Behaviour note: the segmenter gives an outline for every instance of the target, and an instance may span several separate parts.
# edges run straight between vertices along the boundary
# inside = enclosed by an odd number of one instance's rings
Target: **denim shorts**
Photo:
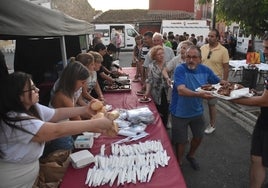
[[[65,137],[57,138],[57,139],[47,142],[44,149],[43,156],[41,157],[45,157],[49,154],[57,150],[73,150],[74,148],[74,141],[72,137],[73,136],[67,136]]]

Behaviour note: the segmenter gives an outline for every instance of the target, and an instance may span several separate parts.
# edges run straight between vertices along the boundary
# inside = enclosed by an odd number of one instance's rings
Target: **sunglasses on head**
[[[213,51],[209,51],[207,58],[208,59],[210,59],[212,52]]]

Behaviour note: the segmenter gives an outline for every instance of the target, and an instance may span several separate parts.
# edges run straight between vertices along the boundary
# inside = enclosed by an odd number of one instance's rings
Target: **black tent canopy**
[[[66,15],[59,11],[46,8],[24,0],[0,0],[0,40],[16,40],[14,63],[14,70],[27,72],[33,76],[33,80],[40,88],[40,103],[47,104],[49,97],[49,93],[52,83],[56,80],[55,72],[55,68],[58,64],[58,62],[62,62],[62,66],[66,66],[68,58],[75,56],[81,51],[80,42],[82,37],[88,41],[87,36],[92,33],[94,28],[93,25],[85,21],[79,20]],[[50,74],[50,79],[55,79],[53,80],[47,80],[47,75]]]
[[[12,1],[8,0],[0,0],[0,40],[16,40],[16,45],[14,63],[14,67],[15,71],[20,70],[32,74],[36,82],[43,82],[43,74],[51,69],[52,65],[62,60],[64,66],[65,66],[69,57],[77,55],[81,51],[79,38],[83,35],[85,39],[92,31],[93,27],[91,23],[73,18],[58,11],[49,9],[24,0],[16,0]]]

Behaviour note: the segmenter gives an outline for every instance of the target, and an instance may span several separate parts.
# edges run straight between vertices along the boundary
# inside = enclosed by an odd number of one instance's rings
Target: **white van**
[[[253,48],[253,46],[254,46],[254,49],[250,49],[257,52],[262,51],[262,42],[261,38],[257,37],[254,38],[254,45],[253,44],[253,42],[251,36],[246,37],[242,36],[238,36],[237,39],[236,52],[239,57],[245,57],[246,53],[248,52],[249,48]]]
[[[121,34],[121,38],[122,36],[121,49],[126,50],[133,50],[135,45],[136,45],[135,38],[139,34],[132,25],[128,24],[95,24],[94,34],[93,37],[96,36],[100,36],[104,45],[108,45],[111,41],[114,33],[115,31]]]
[[[203,35],[205,39],[209,32],[209,27],[206,20],[162,20],[161,31],[160,31],[162,34],[166,32],[167,33],[171,31],[174,35],[178,34],[179,35],[183,35],[184,31],[185,32],[190,35],[192,34],[196,34],[194,35],[197,36]]]

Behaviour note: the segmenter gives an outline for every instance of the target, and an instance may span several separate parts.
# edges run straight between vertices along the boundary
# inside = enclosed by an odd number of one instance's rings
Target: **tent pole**
[[[87,52],[89,49],[90,43],[89,45],[90,39],[88,34],[86,34],[86,48]]]
[[[66,49],[65,38],[66,37],[62,36],[60,38],[60,44],[62,57],[63,67],[66,67],[67,65],[67,60]]]

